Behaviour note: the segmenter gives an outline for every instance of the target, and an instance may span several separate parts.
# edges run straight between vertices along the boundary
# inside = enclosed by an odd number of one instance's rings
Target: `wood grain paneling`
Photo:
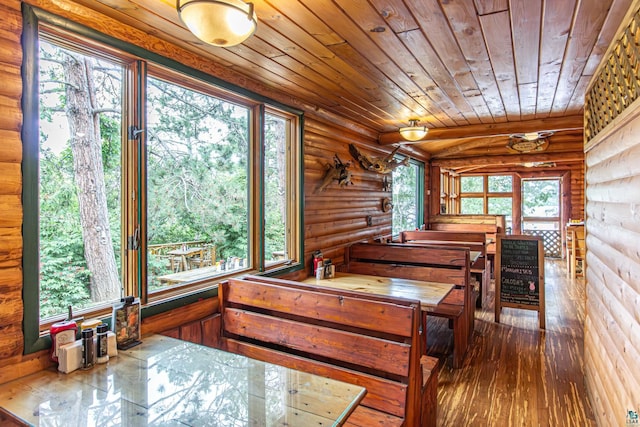
[[[515,71],[514,54],[512,50],[512,37],[510,21],[508,12],[504,11],[479,17],[482,29],[484,34],[491,63],[495,72],[497,84],[503,101],[505,105],[506,116],[509,121],[520,121],[520,105]]]
[[[22,27],[22,19],[20,13],[20,1],[8,1],[0,5],[0,63],[0,111],[0,180],[0,263],[0,367],[6,365],[8,360],[15,360],[22,354],[23,348],[22,320],[23,316],[22,291],[22,205],[21,198],[22,180],[21,169],[22,149],[20,135],[22,117],[20,100],[22,89],[20,70],[22,60],[20,38]]]
[[[586,175],[587,287],[587,313],[585,331],[585,363],[586,381],[599,425],[626,425],[628,411],[638,411],[640,406],[640,333],[640,230],[638,226],[640,218],[640,137],[637,132],[640,127],[640,107],[635,103],[630,111],[625,111],[625,120],[615,123],[590,145],[585,157]]]
[[[256,33],[242,44],[222,49],[210,46],[197,40],[181,21],[172,1],[136,0],[24,0],[29,3],[112,36],[146,48],[292,106],[312,112],[326,120],[386,139],[413,118],[433,129],[484,124],[511,123],[513,132],[524,132],[520,128],[523,121],[581,114],[583,96],[589,81],[626,12],[636,0],[537,0],[519,1],[497,0],[275,0],[254,2],[259,24]],[[416,148],[432,155],[465,141],[456,138],[443,146],[421,141],[413,144]],[[6,26],[18,25],[19,15],[13,11]],[[493,148],[505,152],[506,136],[495,138],[504,142]],[[19,43],[18,33],[9,31],[15,43]],[[11,49],[0,48],[0,54],[10,55]]]
[[[348,144],[355,143],[360,150],[371,157],[383,156],[389,153],[389,147],[377,147],[375,142],[351,133],[346,130],[312,118],[308,117],[305,123],[305,154],[304,158],[305,170],[305,255],[307,275],[311,274],[311,254],[317,250],[322,250],[325,259],[330,257],[334,264],[342,264],[344,257],[344,249],[353,242],[372,240],[378,237],[391,235],[391,212],[382,212],[382,200],[386,197],[391,197],[391,193],[382,190],[383,175],[364,170],[349,151]],[[333,165],[333,157],[336,153],[343,162],[351,161],[352,181],[355,185],[340,187],[337,182],[333,182],[323,191],[319,191],[327,165]],[[372,226],[367,226],[367,216],[371,216]]]
[[[467,66],[478,85],[473,84],[467,85],[464,94],[475,104],[481,104],[475,109],[485,106],[491,113],[494,122],[506,122],[505,106],[499,92],[495,74],[487,71],[492,68],[485,42],[481,36],[482,32],[479,20],[471,2],[457,2],[440,2],[445,14],[445,18],[452,29],[454,35],[453,39],[458,44],[466,62],[465,66],[461,70],[466,71]],[[441,33],[437,30],[434,34],[433,40],[441,40],[442,34],[449,35],[449,29]],[[503,8],[500,4],[497,9],[506,10],[506,1]],[[493,7],[488,7],[493,13],[497,10]],[[435,46],[438,52],[442,52],[442,48]],[[440,42],[451,43],[445,39]],[[428,24],[425,28],[432,28]],[[426,15],[428,11],[421,12]],[[482,122],[487,122],[486,117]]]

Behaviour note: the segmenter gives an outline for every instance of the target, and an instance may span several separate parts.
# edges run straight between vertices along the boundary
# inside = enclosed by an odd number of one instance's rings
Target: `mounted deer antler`
[[[373,171],[382,174],[387,174],[393,171],[397,166],[407,166],[411,157],[406,157],[401,161],[394,159],[395,153],[399,150],[400,146],[396,147],[391,153],[384,157],[374,158],[370,158],[364,154],[362,154],[354,144],[349,144],[349,149],[354,158],[358,161],[365,170]]]
[[[352,174],[348,169],[351,165],[351,160],[344,163],[340,160],[337,154],[334,157],[334,165],[327,163],[325,166],[327,170],[326,171],[322,182],[317,191],[324,191],[334,180],[337,181],[340,187],[354,184],[351,182]]]

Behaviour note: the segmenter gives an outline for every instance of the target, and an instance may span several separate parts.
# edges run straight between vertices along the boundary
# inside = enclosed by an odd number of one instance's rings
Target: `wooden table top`
[[[352,291],[357,291],[381,295],[419,300],[423,311],[428,311],[434,308],[454,288],[453,284],[415,280],[349,273],[342,273],[338,272],[334,278],[317,280],[315,277],[310,277],[304,280],[304,283],[315,284],[319,286]]]
[[[187,256],[195,254],[200,252],[205,248],[199,247],[190,247],[188,248],[183,249],[181,248],[172,250],[167,252],[167,254],[171,255],[182,256]]]
[[[284,426],[340,426],[365,395],[366,390],[362,387],[263,362],[243,356],[159,335],[143,337],[141,345],[119,352],[117,356],[86,371],[78,370],[68,374],[62,374],[51,368],[0,386],[0,406],[12,415],[32,425],[85,425],[89,420],[95,424],[116,426],[179,425],[252,425],[269,427]]]

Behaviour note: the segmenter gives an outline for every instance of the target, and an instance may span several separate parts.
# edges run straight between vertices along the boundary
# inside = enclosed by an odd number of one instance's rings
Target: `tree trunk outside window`
[[[78,195],[86,264],[91,273],[90,293],[93,301],[106,301],[121,298],[121,285],[117,268],[109,225],[102,155],[102,145],[100,135],[100,117],[96,111],[95,92],[93,85],[93,69],[89,61],[68,56],[63,65],[67,79],[66,92],[66,111],[68,119],[73,157],[75,178],[78,188]]]

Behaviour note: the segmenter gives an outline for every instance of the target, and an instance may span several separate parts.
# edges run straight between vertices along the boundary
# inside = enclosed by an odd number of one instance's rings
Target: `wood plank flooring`
[[[438,403],[438,427],[461,426],[567,426],[586,427],[596,425],[586,394],[583,369],[583,329],[585,298],[584,279],[566,280],[566,264],[563,260],[545,259],[546,330],[538,329],[538,312],[503,308],[499,324],[494,322],[494,292],[490,290],[487,308],[477,309],[473,344],[461,369],[451,369],[452,334],[445,319],[429,317],[427,342],[429,355],[441,357],[444,363],[439,376]]]

